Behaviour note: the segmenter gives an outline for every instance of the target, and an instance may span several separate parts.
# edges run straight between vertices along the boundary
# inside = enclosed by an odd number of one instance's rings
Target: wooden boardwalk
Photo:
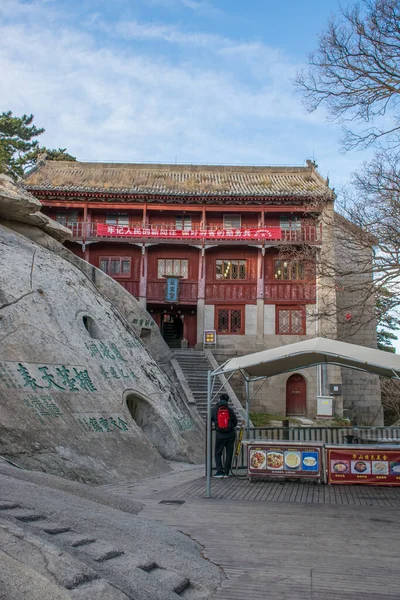
[[[212,480],[211,488],[212,498],[224,500],[237,500],[259,502],[278,502],[322,504],[339,504],[365,506],[400,507],[400,489],[388,487],[375,487],[351,485],[318,485],[314,482],[302,481],[256,481],[252,482],[247,479],[239,479],[232,477],[228,479]],[[205,496],[206,481],[203,476],[189,482],[172,487],[168,491],[168,499],[175,500],[201,498]],[[165,497],[165,491],[160,492],[160,497]]]
[[[144,505],[141,516],[157,520],[189,535],[203,546],[203,555],[223,569],[227,579],[213,600],[400,600],[400,572],[398,558],[400,552],[399,517],[400,489],[359,486],[320,486],[311,483],[289,482],[262,482],[250,483],[246,480],[226,479],[212,481],[213,499],[204,499],[205,481],[198,470],[159,478],[145,482],[108,486],[111,492],[138,500]]]

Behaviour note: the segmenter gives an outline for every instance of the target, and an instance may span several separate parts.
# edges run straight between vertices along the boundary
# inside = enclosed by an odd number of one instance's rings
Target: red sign
[[[383,447],[376,447],[372,446],[367,449],[348,448],[344,449],[327,449],[327,456],[328,483],[341,484],[353,484],[355,483],[379,485],[400,485],[400,450],[387,450]]]
[[[281,239],[281,231],[280,227],[257,228],[224,229],[213,230],[203,229],[190,230],[162,229],[156,229],[137,227],[122,227],[104,224],[97,224],[97,236],[102,237],[131,237],[168,238],[207,239],[246,239],[257,240],[270,239],[277,240]]]

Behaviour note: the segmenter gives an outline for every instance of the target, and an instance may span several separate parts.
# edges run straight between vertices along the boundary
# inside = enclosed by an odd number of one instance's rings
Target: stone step
[[[209,369],[208,367],[206,368],[205,366],[199,365],[195,362],[191,365],[186,365],[184,364],[183,363],[182,368],[192,372],[195,368],[195,372],[203,374],[207,373]]]
[[[198,411],[204,421],[206,420],[207,412],[208,373],[212,368],[203,351],[198,351],[187,350],[174,353],[174,357],[178,362],[182,370],[195,400]]]
[[[190,600],[198,600],[208,598],[209,594],[191,581],[188,575],[181,574],[180,568],[172,567],[169,560],[164,561],[160,551],[154,557],[143,548],[135,548],[134,543],[130,551],[83,533],[79,533],[66,523],[58,523],[48,518],[48,516],[11,502],[1,502],[2,525],[0,532],[7,536],[9,552],[32,572],[40,574],[42,586],[47,578],[54,586],[53,592],[59,591],[63,598],[69,597],[75,600],[132,600],[173,600],[181,597]],[[23,545],[20,550],[17,544],[21,544],[23,539]]]

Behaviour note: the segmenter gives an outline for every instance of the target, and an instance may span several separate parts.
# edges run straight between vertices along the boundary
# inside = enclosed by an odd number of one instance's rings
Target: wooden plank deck
[[[390,487],[375,487],[358,485],[321,485],[308,481],[271,481],[261,480],[252,482],[245,478],[241,479],[232,477],[228,479],[213,479],[211,487],[212,498],[223,500],[237,500],[259,502],[278,502],[320,504],[333,504],[386,507],[400,507],[400,488]],[[186,483],[173,486],[168,489],[168,498],[172,500],[204,498],[206,485],[205,477],[199,477]],[[163,498],[167,490],[163,490],[157,494]]]
[[[399,519],[400,489],[359,486],[327,486],[306,482],[249,481],[232,478],[212,481],[213,499],[204,498],[205,480],[198,468],[192,472],[168,475],[145,482],[108,486],[111,492],[139,500],[143,505],[142,516],[160,521],[190,536],[203,546],[203,555],[223,569],[227,579],[213,600],[400,600],[400,580],[398,562],[400,551]],[[182,504],[159,504],[163,501],[181,501]]]
[[[398,518],[398,509],[361,506],[314,504],[212,499],[186,499],[182,505],[165,505],[154,499],[147,502],[142,514],[146,517],[156,519],[185,533],[203,545],[203,556],[222,567],[227,578],[214,600],[400,600],[398,565],[398,556],[400,549]]]

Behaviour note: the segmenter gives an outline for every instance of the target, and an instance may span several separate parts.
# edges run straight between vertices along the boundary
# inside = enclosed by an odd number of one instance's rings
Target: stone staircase
[[[179,365],[195,400],[198,411],[204,421],[206,421],[207,411],[207,375],[209,370],[214,370],[215,367],[211,365],[204,351],[198,350],[187,349],[185,350],[175,351],[173,356]],[[231,390],[229,404],[234,411],[238,418],[242,418],[242,410],[238,398],[233,398],[234,393]],[[214,394],[220,388],[220,383],[218,379],[214,385]],[[214,401],[213,404],[218,400],[218,396]],[[221,389],[221,393],[227,390]]]
[[[163,328],[163,337],[165,341],[170,348],[180,348],[181,346],[181,339],[176,338],[176,332],[172,323],[164,323]]]

